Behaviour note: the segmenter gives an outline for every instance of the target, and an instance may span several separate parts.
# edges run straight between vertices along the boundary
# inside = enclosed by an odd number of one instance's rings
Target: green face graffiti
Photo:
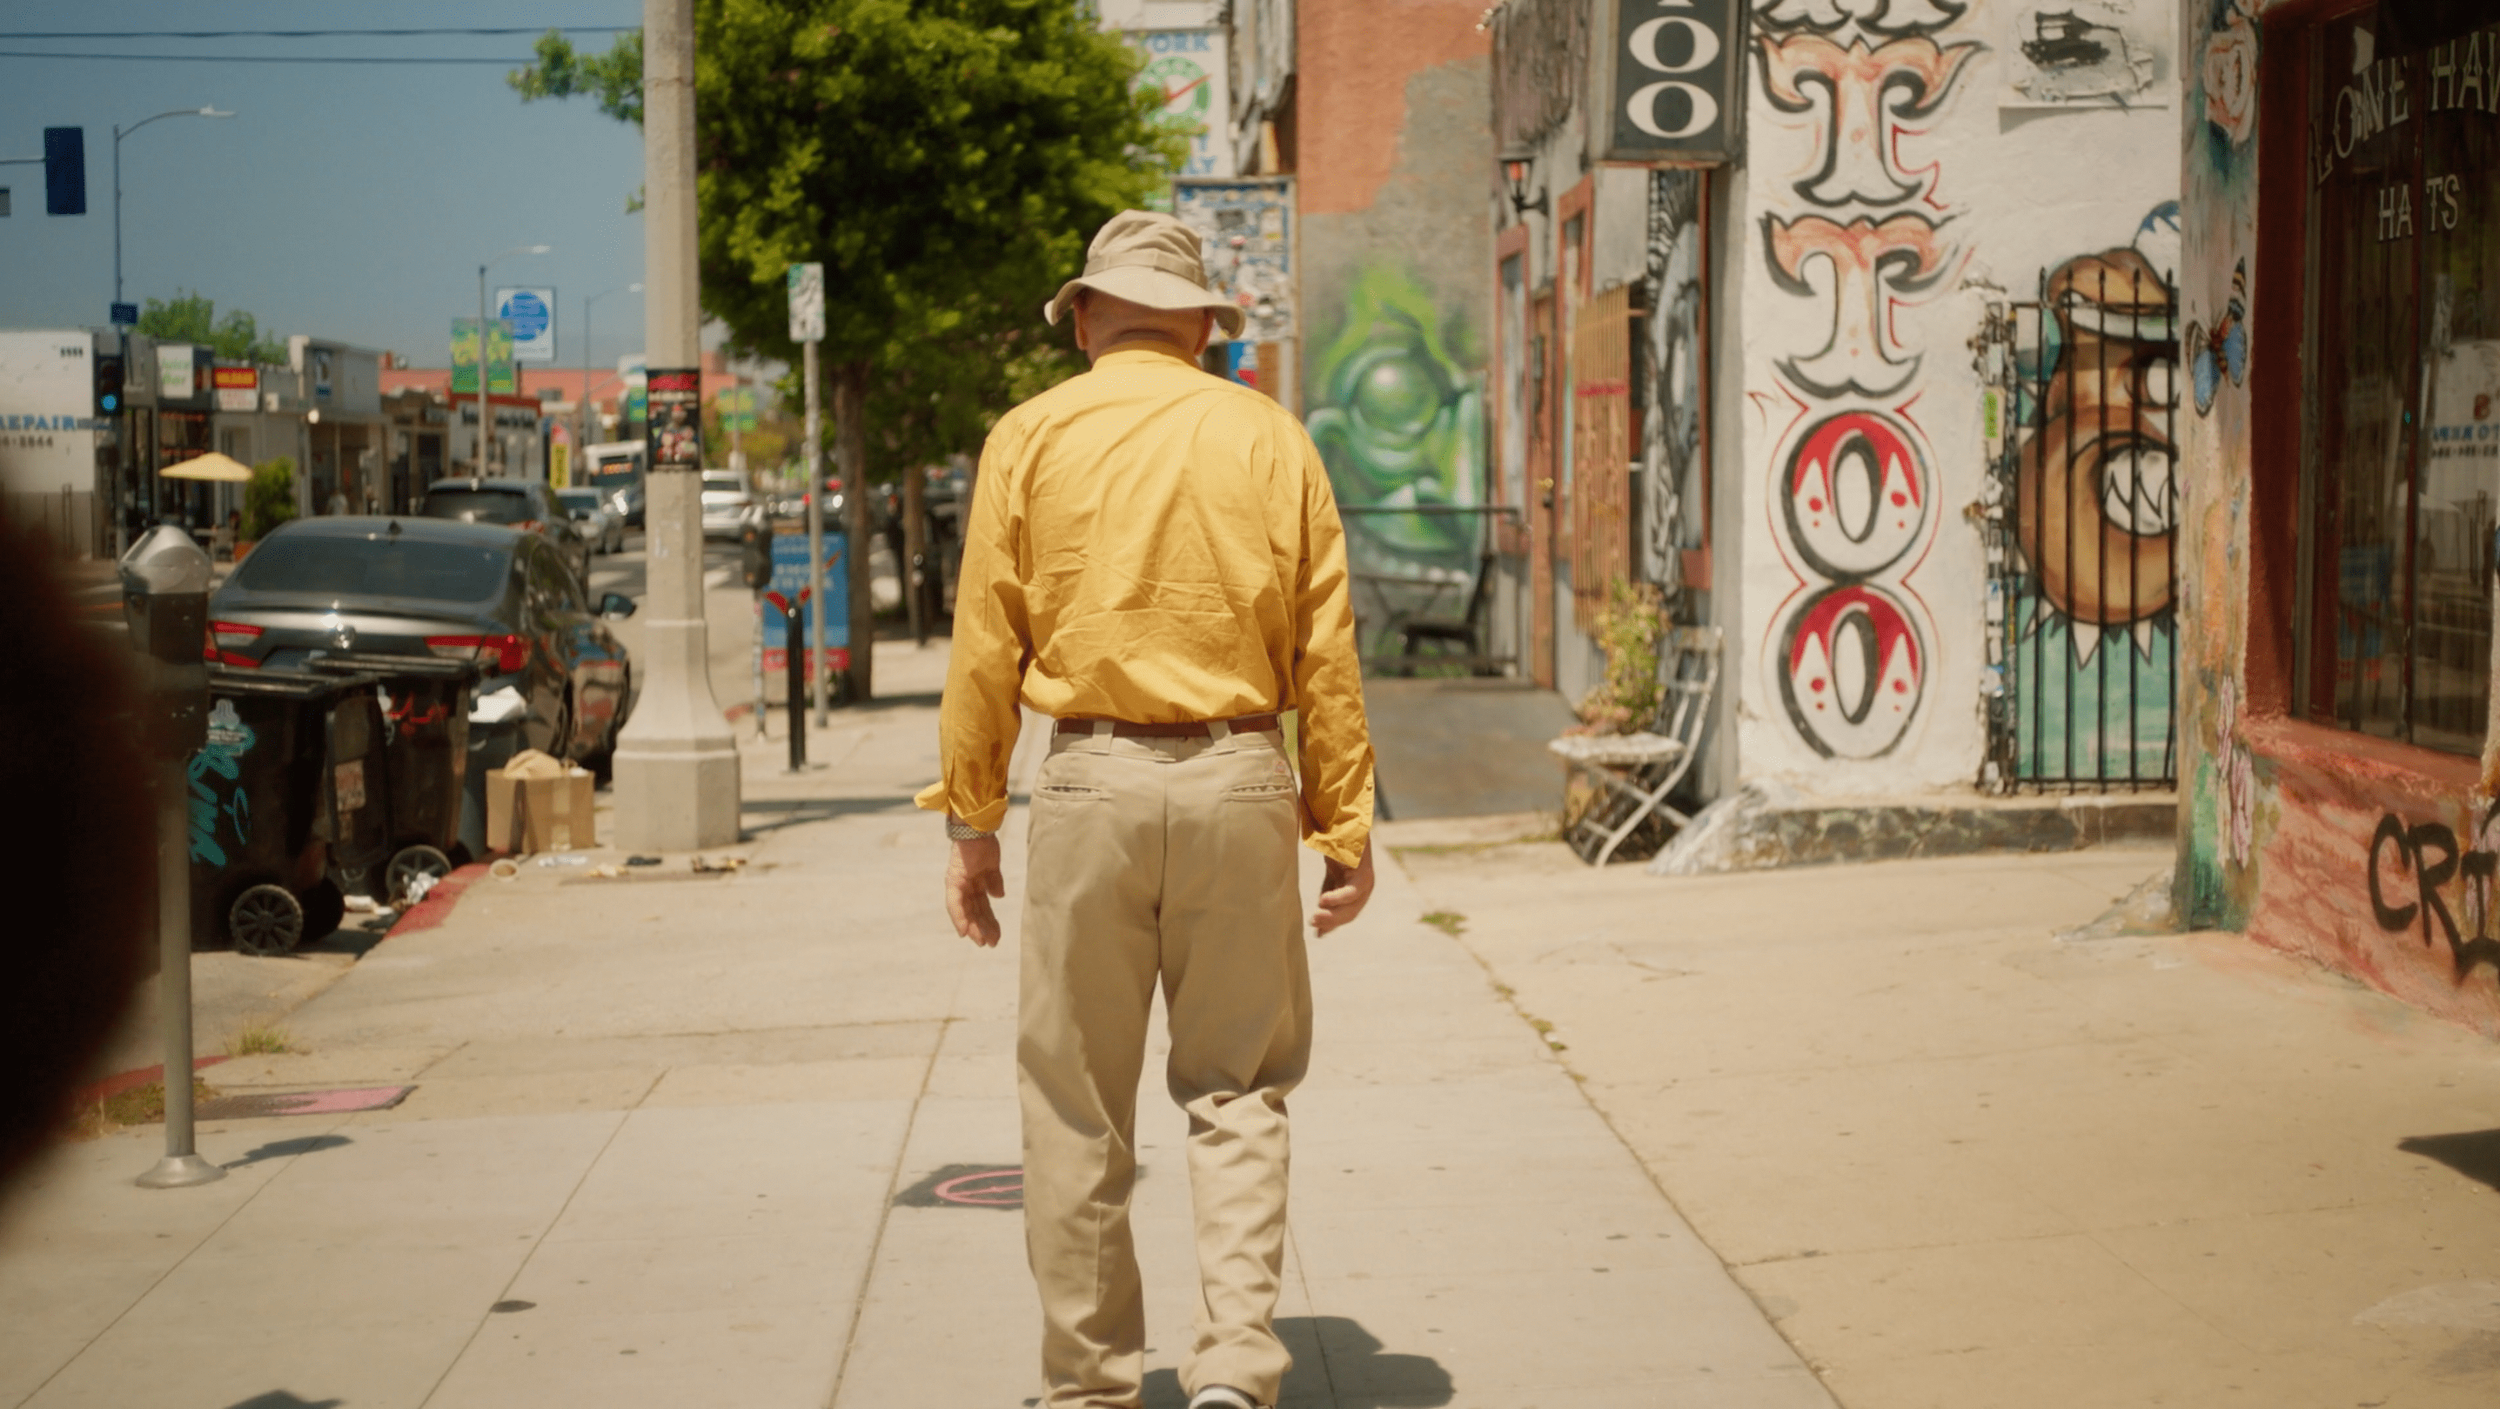
[[[1482,394],[1476,375],[1451,354],[1442,332],[1443,313],[1411,278],[1397,269],[1376,266],[1356,278],[1349,292],[1345,324],[1314,366],[1308,429],[1322,454],[1340,504],[1350,509],[1404,511],[1351,513],[1346,520],[1351,555],[1357,569],[1394,576],[1427,577],[1474,572],[1481,526],[1474,515],[1432,510],[1478,505],[1484,448]]]

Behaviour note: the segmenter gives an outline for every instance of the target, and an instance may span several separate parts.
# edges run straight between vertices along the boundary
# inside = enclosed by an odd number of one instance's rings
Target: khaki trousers
[[[1187,1392],[1223,1383],[1273,1405],[1290,1358],[1273,1331],[1285,1232],[1288,1156],[1286,1096],[1307,1070],[1312,1009],[1298,888],[1299,801],[1280,733],[1269,731],[1191,740],[1056,734],[1032,795],[1018,1042],[1028,1253],[1043,1307],[1043,1364],[1049,1409],[1130,1409],[1139,1404],[1146,1322],[1128,1212],[1136,1172],[1134,1118],[1154,988],[1160,981],[1171,1026],[1167,1089],[1188,1116],[1187,1152],[1200,1289],[1192,1348],[1180,1371]]]

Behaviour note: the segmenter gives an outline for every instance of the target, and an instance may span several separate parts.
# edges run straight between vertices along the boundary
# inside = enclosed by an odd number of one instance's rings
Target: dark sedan
[[[633,601],[613,592],[593,607],[571,566],[538,533],[430,519],[342,516],[293,520],[260,541],[210,600],[214,657],[229,666],[289,668],[326,653],[348,651],[472,658],[488,664],[488,677],[477,686],[471,738],[472,787],[520,746],[535,748],[605,773],[632,699],[631,662],[607,623],[634,611]]]

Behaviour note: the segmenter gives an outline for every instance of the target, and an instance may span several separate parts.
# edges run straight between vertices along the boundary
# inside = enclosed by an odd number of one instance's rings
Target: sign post
[[[821,727],[828,721],[828,704],[823,665],[825,658],[824,623],[829,613],[821,608],[825,598],[823,512],[824,485],[821,464],[819,345],[825,333],[823,267],[820,263],[792,264],[787,271],[790,336],[803,345],[804,417],[804,464],[807,481],[806,507],[808,580],[808,599],[819,606],[809,614],[808,664],[814,699],[814,722]],[[846,492],[858,492],[858,486],[846,486]]]

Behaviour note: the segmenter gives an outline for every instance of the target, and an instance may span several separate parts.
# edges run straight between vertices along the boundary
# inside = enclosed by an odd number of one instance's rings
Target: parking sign
[[[795,343],[821,341],[825,335],[823,266],[819,263],[789,265],[787,274],[790,337]]]
[[[555,312],[557,291],[551,287],[509,287],[498,289],[493,306],[495,316],[511,325],[513,357],[516,362],[553,363],[557,358]]]

